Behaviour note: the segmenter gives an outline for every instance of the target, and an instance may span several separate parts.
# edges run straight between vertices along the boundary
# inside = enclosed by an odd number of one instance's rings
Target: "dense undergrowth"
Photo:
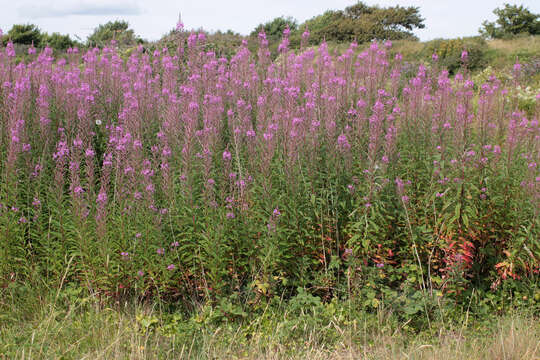
[[[289,50],[286,31],[276,62],[271,60],[264,34],[260,34],[260,49],[252,54],[244,43],[230,60],[205,50],[205,36],[178,32],[175,54],[165,48],[149,54],[141,46],[124,61],[112,46],[83,53],[71,48],[65,58],[53,58],[50,48],[31,56],[31,61],[16,63],[12,43],[0,50],[0,283],[2,295],[18,296],[33,281],[73,298],[90,296],[105,304],[139,300],[194,314],[207,304],[219,314],[219,321],[239,320],[278,302],[299,308],[351,301],[357,310],[375,313],[383,307],[414,329],[428,329],[444,310],[456,309],[457,318],[473,305],[476,314],[503,313],[516,304],[538,315],[540,296],[538,285],[540,248],[540,136],[538,95],[523,101],[519,88],[527,79],[519,62],[507,77],[470,73],[468,51],[462,51],[453,77],[434,54],[430,63],[410,71],[399,53],[390,57],[391,43],[374,43],[361,52],[355,43],[341,55],[330,54],[325,43],[316,49]]]
[[[8,317],[0,311],[0,359],[284,359],[483,359],[537,359],[540,354],[540,329],[536,318],[527,310],[509,311],[503,316],[480,316],[473,314],[478,298],[473,299],[469,308],[454,309],[439,307],[437,320],[433,319],[431,326],[419,331],[409,320],[404,322],[389,304],[381,303],[378,308],[368,312],[353,300],[344,302],[336,299],[328,303],[302,292],[288,301],[273,301],[263,308],[237,318],[225,317],[224,308],[204,306],[189,314],[172,312],[156,303],[143,305],[130,302],[103,307],[97,298],[79,296],[68,291],[49,292],[38,285],[13,291],[1,300],[11,306]]]

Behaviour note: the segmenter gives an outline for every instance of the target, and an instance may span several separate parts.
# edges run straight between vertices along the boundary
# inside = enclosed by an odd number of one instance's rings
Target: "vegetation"
[[[63,51],[69,48],[77,45],[77,43],[71,39],[69,35],[63,35],[57,32],[50,34],[43,32],[34,24],[15,24],[2,39],[5,45],[9,40],[15,44],[26,45],[32,45],[37,48],[41,48],[49,45],[52,49]]]
[[[42,43],[56,50],[66,51],[69,47],[70,48],[74,47],[78,45],[76,41],[72,40],[69,35],[62,34],[55,32],[51,34],[43,34],[43,38]]]
[[[344,10],[333,11],[329,11],[308,21],[304,24],[300,26],[300,30],[307,26],[311,33],[311,41],[318,44],[324,40],[330,41],[349,42],[353,41],[364,42],[370,41],[375,39],[384,40],[410,39],[415,38],[412,32],[415,29],[421,29],[425,27],[423,20],[419,13],[419,8],[415,7],[402,7],[398,6],[385,8],[381,8],[377,6],[369,6],[359,1],[356,5],[350,6]]]
[[[131,45],[132,46],[138,44],[143,43],[142,39],[135,35],[134,31],[129,28],[129,23],[122,20],[118,20],[114,21],[110,21],[105,24],[102,24],[97,27],[92,34],[88,36],[87,42],[89,46],[98,46],[102,47],[109,44],[112,39],[119,45],[127,46]]]
[[[40,30],[36,25],[30,24],[15,24],[8,32],[4,40],[7,44],[8,39],[15,43],[29,45],[33,44],[38,47],[41,45],[42,38],[42,34]]]
[[[357,3],[342,10],[334,11],[330,10],[299,25],[296,20],[290,17],[278,17],[266,23],[257,26],[250,35],[251,39],[255,42],[261,30],[265,33],[271,52],[277,55],[279,43],[284,31],[289,32],[289,47],[298,49],[303,43],[302,39],[306,40],[304,45],[319,45],[324,41],[342,43],[348,43],[355,41],[360,43],[369,42],[376,39],[381,40],[416,39],[411,30],[424,28],[424,24],[417,7],[402,7],[398,6],[385,8],[377,6],[369,6],[361,2]]]
[[[504,38],[520,34],[535,35],[540,35],[540,14],[534,14],[522,5],[515,5],[505,4],[503,8],[497,8],[492,12],[497,16],[497,20],[493,22],[484,21],[483,26],[480,30],[480,33],[489,38]]]
[[[265,33],[268,39],[274,42],[279,42],[281,39],[284,31],[287,29],[294,31],[298,29],[298,24],[296,20],[291,17],[278,17],[264,24],[261,24],[249,35],[256,38],[261,31]]]
[[[96,299],[83,297],[73,292],[63,291],[46,296],[47,291],[26,288],[17,290],[12,289],[10,294],[0,298],[1,309],[10,308],[0,314],[0,358],[11,359],[197,359],[361,359],[391,360],[412,358],[416,359],[459,360],[463,359],[484,360],[511,359],[534,360],[540,355],[538,319],[526,313],[516,313],[489,319],[479,319],[464,311],[459,323],[447,320],[432,331],[414,332],[407,323],[402,322],[384,305],[372,313],[358,311],[354,304],[307,302],[300,297],[292,301],[293,305],[271,306],[239,321],[224,320],[220,309],[200,308],[192,315],[170,312],[159,307],[128,303],[104,307]],[[18,298],[12,297],[18,291]]]
[[[540,304],[540,79],[535,36],[520,44],[474,38],[420,42],[407,40],[359,43],[324,42],[311,48],[313,29],[289,27],[286,19],[264,25],[256,34],[257,48],[236,33],[186,32],[181,23],[158,43],[141,45],[126,22],[108,23],[95,29],[92,49],[69,48],[64,54],[30,46],[26,58],[19,58],[12,40],[0,47],[0,352],[8,358],[126,358],[239,357],[386,358],[407,357],[441,358],[508,357],[537,359]],[[359,4],[343,11],[351,16],[384,10]],[[273,58],[265,26],[282,35]],[[29,27],[18,32],[32,35],[37,28]],[[238,44],[234,51],[225,45],[231,40]],[[293,38],[301,31],[298,47]]]

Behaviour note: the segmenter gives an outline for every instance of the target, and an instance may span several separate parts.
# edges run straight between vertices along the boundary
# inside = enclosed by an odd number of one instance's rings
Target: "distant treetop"
[[[99,25],[87,39],[88,46],[104,46],[114,39],[119,45],[134,45],[142,42],[142,39],[135,35],[134,30],[129,29],[129,23],[122,20],[118,20],[114,21],[110,21],[105,24]]]
[[[424,20],[421,16],[418,7],[403,7],[399,6],[383,8],[376,6],[369,6],[360,1],[356,4],[348,7],[343,10],[334,11],[330,10],[305,22],[300,27],[302,30],[306,25],[311,33],[311,41],[317,43],[324,39],[330,41],[347,42],[354,41],[363,42],[370,41],[374,39],[386,39],[390,40],[407,39],[412,39],[416,38],[412,32],[415,29],[421,29],[425,27]]]
[[[540,14],[535,14],[523,6],[504,4],[504,8],[497,8],[492,12],[497,16],[497,20],[494,22],[483,21],[480,33],[484,36],[490,38],[503,38],[515,35],[522,34],[536,35],[540,34]]]
[[[56,32],[50,34],[43,32],[34,24],[15,24],[2,39],[3,42],[11,41],[16,44],[27,45],[33,45],[38,48],[48,46],[57,50],[65,50],[76,45],[76,43],[69,35]]]

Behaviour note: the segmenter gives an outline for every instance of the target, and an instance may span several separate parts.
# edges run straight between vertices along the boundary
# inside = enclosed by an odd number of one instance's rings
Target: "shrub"
[[[102,46],[108,45],[111,40],[115,40],[120,45],[134,45],[142,42],[142,39],[136,36],[133,30],[129,28],[129,23],[121,20],[117,20],[115,21],[110,21],[105,24],[102,24],[97,27],[92,34],[88,36],[87,41],[88,45],[92,47],[97,46],[104,47]]]
[[[432,54],[437,54],[441,65],[447,68],[452,75],[465,63],[461,56],[465,50],[468,54],[465,62],[468,69],[473,70],[484,68],[486,65],[486,51],[487,45],[486,41],[479,37],[474,37],[472,38],[462,38],[446,40],[441,39],[431,41],[426,43],[423,51],[425,58],[431,58]]]
[[[3,39],[6,44],[10,40],[16,44],[22,44],[29,45],[34,44],[34,46],[39,47],[41,44],[42,38],[42,34],[40,29],[36,25],[32,24],[14,24]]]

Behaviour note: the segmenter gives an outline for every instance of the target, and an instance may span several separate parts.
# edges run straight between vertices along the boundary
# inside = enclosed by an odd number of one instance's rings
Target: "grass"
[[[524,36],[520,37],[517,37],[513,39],[495,39],[488,41],[489,47],[492,49],[497,50],[503,52],[507,54],[512,54],[521,51],[527,50],[538,55],[540,52],[540,36]]]
[[[518,58],[520,62],[528,62],[539,58],[540,50],[540,36],[522,36],[511,39],[495,39],[486,41],[487,45],[485,57],[486,66],[492,66],[493,68],[500,69],[507,67],[511,68]],[[393,42],[392,51],[401,53],[405,59],[409,61],[424,58],[428,60],[430,53],[426,53],[426,48],[431,42],[423,42],[407,40],[398,40]],[[348,48],[349,44],[340,43],[342,44],[330,43],[329,46],[331,52],[336,51],[341,54]],[[367,47],[369,44],[362,44],[361,47]]]
[[[260,315],[245,320],[209,322],[208,308],[202,308],[191,319],[183,320],[157,306],[127,303],[104,306],[92,297],[78,298],[66,291],[52,293],[48,296],[23,296],[19,290],[4,289],[2,295],[2,320],[0,324],[0,359],[382,359],[538,359],[540,355],[540,321],[524,311],[484,320],[466,319],[463,323],[447,322],[433,325],[432,333],[409,331],[406,323],[396,324],[391,313],[381,309],[373,313],[357,312],[350,309],[345,322],[338,313],[322,322],[309,323],[305,317],[288,311],[274,311],[268,308]],[[313,313],[314,319],[321,314]]]

